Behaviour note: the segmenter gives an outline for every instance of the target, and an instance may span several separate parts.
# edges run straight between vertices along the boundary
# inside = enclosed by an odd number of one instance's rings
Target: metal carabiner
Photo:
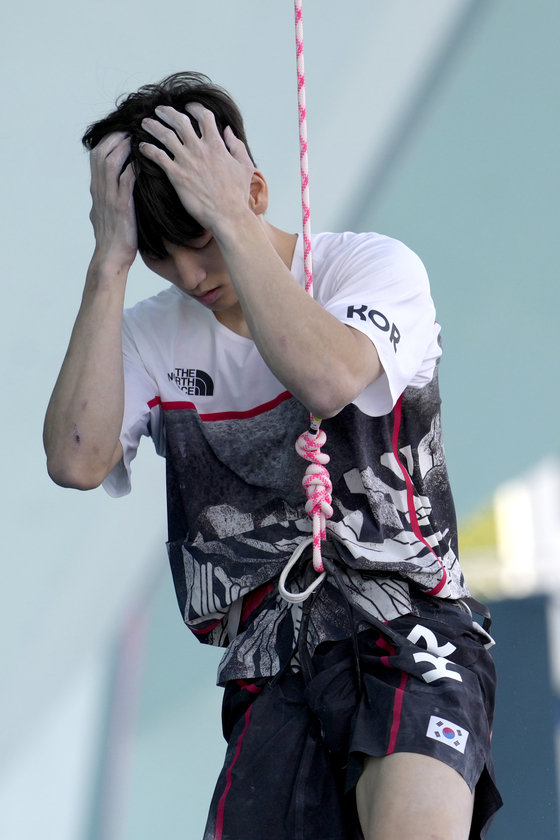
[[[313,544],[313,536],[303,540],[296,548],[281,574],[278,586],[280,595],[289,603],[302,603],[316,590],[326,576],[326,570],[319,574],[316,579],[307,589],[302,592],[293,593],[286,589],[286,581],[289,573],[300,558],[303,552],[308,546]]]

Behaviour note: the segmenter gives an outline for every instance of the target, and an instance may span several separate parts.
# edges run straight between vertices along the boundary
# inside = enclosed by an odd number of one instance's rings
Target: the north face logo
[[[168,373],[168,380],[173,381],[185,394],[193,396],[212,396],[214,391],[214,384],[212,379],[209,374],[202,370],[192,369],[175,368],[173,372]]]

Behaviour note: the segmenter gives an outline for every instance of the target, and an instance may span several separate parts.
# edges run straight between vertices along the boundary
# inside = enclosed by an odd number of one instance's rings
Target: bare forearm
[[[72,334],[68,350],[49,404],[45,421],[44,438],[49,473],[55,482],[64,486],[88,489],[99,485],[120,457],[119,435],[122,423],[124,400],[121,325],[127,270],[111,270],[98,264],[93,260],[88,273],[82,303]]]
[[[250,332],[267,364],[280,381],[316,415],[326,417],[336,414],[382,372],[375,348],[365,336],[347,327],[316,303],[294,278],[269,240],[262,222],[251,212],[241,220],[223,227],[216,235],[241,304]]]

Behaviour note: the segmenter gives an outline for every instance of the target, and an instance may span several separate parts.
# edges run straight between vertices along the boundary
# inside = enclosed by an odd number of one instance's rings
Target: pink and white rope
[[[303,227],[304,251],[305,288],[312,297],[313,295],[310,210],[307,129],[306,112],[304,53],[302,9],[302,0],[295,0],[296,53],[297,67],[299,126],[301,187]]]
[[[332,517],[331,496],[332,485],[325,465],[331,459],[320,450],[326,441],[326,435],[320,428],[321,419],[312,416],[309,430],[300,435],[296,443],[296,450],[300,456],[311,462],[304,476],[303,483],[308,499],[305,509],[313,518],[313,566],[318,573],[323,572],[323,564],[321,554],[321,540],[326,539],[326,519]],[[295,0],[296,53],[297,65],[301,186],[304,252],[305,289],[313,297],[313,286],[308,159],[303,32],[302,7],[302,0]]]
[[[313,524],[313,564],[316,572],[323,572],[323,565],[321,555],[321,540],[326,539],[326,519],[330,518],[333,514],[331,491],[332,485],[328,471],[325,466],[330,460],[330,456],[320,451],[326,440],[326,433],[321,430],[308,430],[300,436],[296,442],[296,450],[301,457],[312,462],[307,468],[302,482],[308,498],[305,508],[306,512],[312,516]]]

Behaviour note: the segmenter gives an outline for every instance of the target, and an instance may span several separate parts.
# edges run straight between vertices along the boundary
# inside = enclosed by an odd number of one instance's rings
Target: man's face
[[[238,304],[238,298],[228,273],[218,244],[208,231],[204,231],[198,239],[192,240],[185,246],[174,245],[168,242],[164,243],[169,256],[163,259],[155,259],[142,255],[143,260],[149,269],[168,281],[209,309],[215,312],[223,312]]]

